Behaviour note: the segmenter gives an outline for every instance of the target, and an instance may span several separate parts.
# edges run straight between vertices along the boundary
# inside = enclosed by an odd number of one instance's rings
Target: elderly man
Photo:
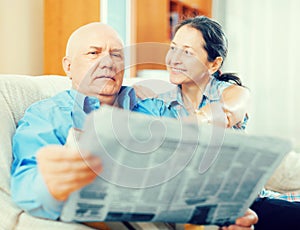
[[[13,148],[14,158],[12,166],[12,175],[11,190],[14,201],[23,209],[35,216],[52,219],[59,219],[63,203],[69,196],[73,192],[92,182],[101,171],[102,167],[100,159],[88,153],[83,158],[79,152],[63,146],[66,142],[68,132],[71,127],[81,129],[86,116],[90,112],[97,109],[103,104],[115,106],[126,109],[132,110],[137,103],[133,89],[129,87],[122,87],[124,67],[123,44],[118,34],[110,26],[100,23],[91,23],[77,29],[70,37],[67,46],[66,55],[63,59],[63,67],[68,77],[72,78],[72,89],[63,92],[51,98],[33,104],[25,113],[24,117],[20,121],[13,142]],[[241,228],[246,229],[257,221],[257,216],[251,213],[237,220]]]
[[[99,23],[91,23],[80,28],[72,34],[67,44],[66,55],[63,59],[63,67],[68,77],[72,78],[72,89],[63,92],[51,98],[36,103],[29,108],[20,122],[14,138],[13,150],[14,158],[12,169],[12,196],[16,203],[25,210],[35,216],[53,219],[57,219],[61,214],[62,201],[66,200],[72,192],[91,182],[101,170],[101,160],[91,155],[87,155],[84,160],[78,152],[62,147],[65,144],[69,128],[74,127],[81,130],[86,114],[93,110],[98,109],[100,105],[105,104],[117,106],[126,109],[131,109],[135,102],[135,95],[132,88],[122,86],[124,66],[123,55],[123,44],[117,33],[107,25]]]

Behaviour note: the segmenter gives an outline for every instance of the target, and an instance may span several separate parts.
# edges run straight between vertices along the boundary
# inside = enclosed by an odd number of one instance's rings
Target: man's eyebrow
[[[103,48],[101,47],[95,46],[91,46],[88,48],[93,49],[101,50]]]
[[[110,50],[113,52],[122,52],[123,50],[124,49],[115,48]]]

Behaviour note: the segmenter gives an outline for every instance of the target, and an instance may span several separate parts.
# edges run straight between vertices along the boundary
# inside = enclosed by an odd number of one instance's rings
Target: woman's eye
[[[171,51],[175,50],[175,46],[170,46],[170,50],[173,50]]]
[[[186,50],[183,52],[187,55],[192,55],[192,52],[188,50]]]

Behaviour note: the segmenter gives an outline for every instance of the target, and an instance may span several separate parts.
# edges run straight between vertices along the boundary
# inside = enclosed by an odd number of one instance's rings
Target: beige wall
[[[43,0],[0,0],[0,70],[0,74],[6,73],[25,74],[39,75],[43,73]]]
[[[300,35],[299,26],[300,16],[299,12],[300,4],[299,0],[280,1],[268,0],[253,0],[249,1],[233,0],[218,0],[223,6],[221,13],[225,16],[223,20],[229,43],[229,48],[228,57],[224,66],[223,72],[237,72],[243,81],[251,90],[252,102],[251,110],[249,110],[249,124],[246,130],[250,133],[264,135],[279,136],[293,140],[297,151],[300,152],[300,118],[299,120],[300,108],[299,104],[300,98],[299,87],[300,83],[299,72],[300,48]]]

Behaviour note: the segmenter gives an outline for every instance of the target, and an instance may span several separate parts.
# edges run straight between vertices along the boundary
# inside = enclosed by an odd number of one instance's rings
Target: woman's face
[[[180,28],[176,33],[171,43],[170,48],[166,56],[166,61],[167,69],[170,74],[170,81],[174,84],[180,84],[193,83],[200,84],[207,81],[209,77],[209,69],[212,63],[207,60],[208,55],[204,48],[205,42],[201,32],[196,29],[189,26],[190,25],[185,25]]]

